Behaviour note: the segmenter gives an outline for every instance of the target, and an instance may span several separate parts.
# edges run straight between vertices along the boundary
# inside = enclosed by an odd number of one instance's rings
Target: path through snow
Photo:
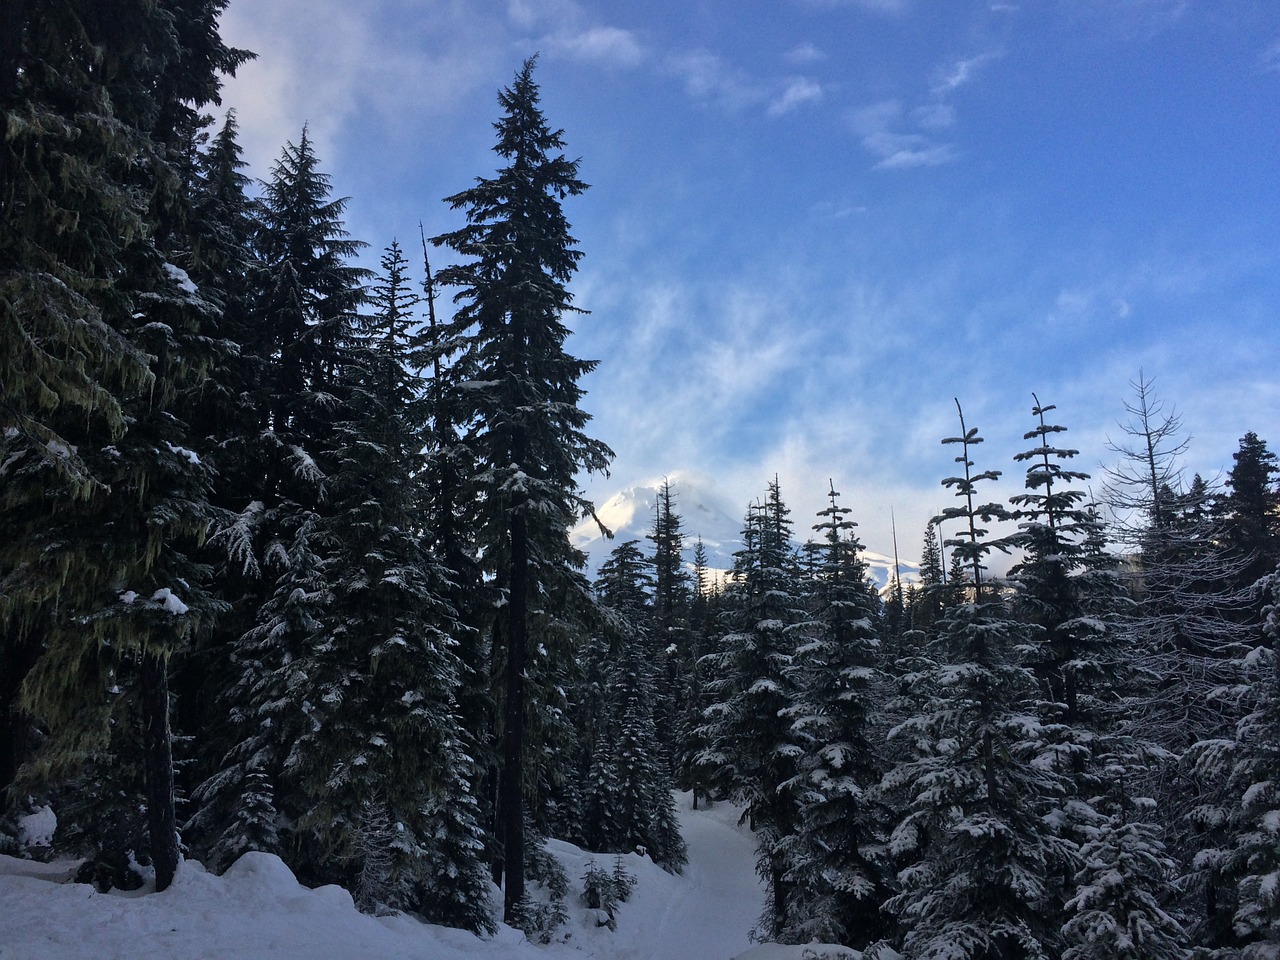
[[[754,871],[754,849],[751,835],[736,825],[737,811],[727,804],[692,812],[687,794],[679,796],[681,822],[690,851],[690,863],[682,876],[670,876],[640,855],[624,856],[625,867],[639,880],[631,899],[620,907],[616,932],[594,926],[592,913],[571,903],[570,919],[557,942],[542,948],[528,943],[520,933],[504,927],[494,938],[481,940],[465,932],[424,925],[406,917],[373,918],[356,912],[348,892],[333,886],[311,890],[299,884],[278,857],[249,853],[220,878],[207,873],[196,863],[183,864],[174,885],[163,893],[98,893],[90,886],[67,882],[67,865],[46,865],[0,856],[0,960],[365,960],[727,960],[749,948],[749,933],[763,909],[763,893]],[[591,855],[567,844],[553,842],[552,850],[568,869],[573,901]],[[601,865],[612,868],[612,856],[600,856]]]

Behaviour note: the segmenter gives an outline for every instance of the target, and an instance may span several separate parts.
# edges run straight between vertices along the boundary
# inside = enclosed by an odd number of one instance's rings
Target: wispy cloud
[[[956,111],[952,105],[944,103],[932,103],[915,108],[912,112],[912,118],[916,124],[922,128],[932,130],[943,130],[953,127],[956,122]]]
[[[664,63],[664,71],[680,80],[688,96],[696,100],[709,102],[735,109],[759,102],[767,96],[761,86],[742,71],[732,67],[720,56],[704,48],[669,54]]]
[[[871,105],[855,112],[852,118],[852,125],[861,138],[862,147],[879,160],[875,166],[880,169],[904,169],[945,165],[956,158],[955,146],[949,142],[939,141],[922,132],[902,128],[906,122],[901,102],[890,100]]]
[[[1280,40],[1276,40],[1259,58],[1259,67],[1262,72],[1275,72],[1280,71]]]
[[[648,53],[634,32],[615,27],[598,25],[578,31],[566,31],[547,36],[542,44],[547,50],[564,54],[575,60],[592,63],[611,68],[636,68],[648,60]]]
[[[932,89],[935,96],[944,96],[971,81],[980,67],[986,63],[1000,56],[1000,52],[990,51],[957,60],[941,70],[939,76]]]
[[[802,66],[810,65],[826,59],[827,54],[812,43],[806,42],[793,48],[785,54],[785,60],[793,65]]]
[[[256,171],[265,171],[286,139],[296,141],[305,122],[322,158],[334,157],[349,137],[348,124],[366,115],[392,129],[428,123],[478,88],[488,85],[497,64],[508,60],[498,25],[489,18],[450,10],[447,4],[433,4],[419,16],[405,19],[400,30],[387,32],[379,21],[380,10],[329,0],[279,0],[270,4],[235,4],[222,16],[221,30],[228,43],[259,52],[260,58],[245,65],[226,86],[224,103],[236,109],[246,156]],[[406,91],[413,91],[414,109],[407,118],[403,107]],[[429,47],[434,54],[424,57],[422,50]]]
[[[803,76],[788,80],[784,90],[770,102],[767,108],[767,114],[772,117],[778,117],[790,112],[803,105],[817,102],[823,98],[823,88],[819,83]]]
[[[894,15],[904,13],[911,5],[911,0],[802,0],[809,5],[829,8],[845,6],[854,6],[873,13]]]

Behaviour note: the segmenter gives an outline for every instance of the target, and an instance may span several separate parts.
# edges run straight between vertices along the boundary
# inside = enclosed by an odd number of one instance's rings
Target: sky
[[[680,471],[705,475],[744,510],[776,476],[801,534],[834,481],[870,549],[890,554],[892,516],[903,556],[917,557],[926,520],[951,501],[939,482],[955,470],[956,399],[984,439],[977,467],[1005,472],[987,496],[1005,500],[1023,489],[1023,468],[1012,461],[1032,423],[1033,392],[1048,405],[1096,490],[1122,429],[1131,380],[1144,375],[1191,439],[1186,468],[1221,480],[1246,430],[1280,446],[1280,5],[1270,0],[700,0],[233,0],[222,21],[225,40],[259,53],[226,87],[223,103],[236,109],[251,174],[265,178],[281,148],[307,125],[354,237],[366,241],[369,266],[392,238],[416,252],[420,222],[429,237],[463,223],[442,200],[497,170],[492,150],[498,91],[535,52],[543,109],[592,189],[564,207],[584,256],[571,290],[587,315],[573,318],[569,352],[601,363],[584,381],[592,433],[616,451],[610,477],[583,479],[594,499]]]

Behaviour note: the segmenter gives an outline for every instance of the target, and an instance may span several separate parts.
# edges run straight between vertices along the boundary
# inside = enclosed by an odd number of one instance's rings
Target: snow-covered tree
[[[874,628],[879,602],[869,585],[853,523],[832,485],[828,495],[829,505],[819,513],[820,559],[809,618],[796,629],[800,638],[791,672],[796,698],[789,711],[804,748],[798,762],[800,810],[796,833],[784,842],[790,864],[787,875],[792,894],[783,938],[795,942],[821,941],[863,947],[882,938],[886,932],[881,906],[889,891],[885,850],[885,812],[876,790],[884,772],[873,729],[875,680],[879,642]]]
[[[0,383],[0,462],[4,463],[0,520],[0,647],[7,679],[0,687],[0,772],[8,789],[33,714],[50,732],[36,776],[75,791],[74,773],[87,759],[110,771],[110,755],[140,748],[141,784],[119,779],[99,798],[121,797],[124,816],[146,817],[144,856],[150,854],[161,890],[171,881],[178,860],[167,663],[218,610],[196,553],[214,518],[209,505],[210,468],[195,452],[189,424],[190,398],[204,384],[216,348],[219,304],[195,286],[177,262],[187,251],[192,209],[184,190],[201,108],[217,99],[221,73],[232,71],[245,55],[224,46],[216,31],[221,0],[206,0],[165,9],[146,3],[18,5],[7,13],[0,65],[0,217]]]
[[[563,156],[563,133],[549,126],[541,110],[530,58],[498,99],[505,113],[497,123],[495,152],[506,162],[494,178],[479,178],[474,186],[447,199],[450,206],[466,211],[467,225],[435,239],[461,256],[462,262],[440,273],[439,282],[457,287],[458,310],[451,326],[464,343],[458,362],[469,381],[457,422],[477,464],[465,501],[476,505],[475,536],[479,553],[503,598],[491,611],[494,655],[502,660],[502,745],[498,829],[503,852],[504,915],[514,920],[524,897],[525,843],[526,715],[543,693],[527,682],[534,673],[551,680],[554,663],[537,672],[529,658],[540,653],[570,658],[554,641],[577,635],[565,617],[587,601],[580,554],[569,544],[568,529],[591,507],[578,490],[577,477],[583,471],[605,471],[612,455],[608,447],[584,434],[590,417],[578,406],[584,392],[577,382],[596,365],[566,354],[564,316],[575,309],[567,285],[580,257],[560,202],[587,189],[577,174],[578,163]]]
[[[709,701],[700,735],[707,745],[701,760],[713,769],[718,786],[743,807],[743,818],[757,834],[758,870],[768,886],[769,900],[761,925],[765,938],[774,939],[788,926],[790,884],[783,841],[795,832],[799,816],[797,764],[803,749],[788,712],[793,702],[792,675],[796,638],[792,628],[804,619],[789,515],[776,480],[770,484],[766,502],[750,507],[743,531],[744,548],[736,553],[725,619],[728,630],[720,637],[717,649],[702,658]]]
[[[938,661],[923,660],[905,678],[916,711],[890,733],[908,749],[910,755],[884,778],[884,787],[900,799],[903,818],[891,836],[891,850],[906,863],[897,875],[901,890],[885,906],[904,928],[901,950],[907,958],[1038,958],[1056,955],[1057,937],[1048,871],[1062,859],[1059,845],[1040,815],[1062,789],[1056,774],[1031,762],[1039,755],[1045,734],[1033,708],[1035,682],[1032,673],[1016,663],[1016,650],[1025,634],[1006,609],[997,584],[988,577],[984,559],[999,543],[988,538],[984,524],[1007,515],[1002,505],[978,501],[979,484],[998,478],[998,471],[975,472],[972,450],[982,439],[960,414],[961,434],[942,442],[959,445],[961,473],[944,481],[962,503],[944,511],[941,518],[960,521],[961,533],[945,542],[967,571],[969,596],[948,610],[939,626]]]

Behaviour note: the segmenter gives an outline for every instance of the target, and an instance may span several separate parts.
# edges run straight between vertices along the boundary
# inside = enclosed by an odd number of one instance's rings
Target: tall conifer
[[[578,162],[565,159],[563,133],[549,126],[542,112],[531,57],[498,97],[504,113],[495,126],[499,138],[494,151],[506,162],[494,178],[479,178],[474,186],[446,200],[466,213],[467,225],[435,239],[461,256],[463,262],[440,273],[440,283],[459,287],[453,328],[465,343],[459,362],[470,381],[458,422],[477,464],[468,500],[479,509],[474,521],[479,552],[503,597],[490,619],[496,657],[502,658],[502,749],[498,832],[503,846],[504,917],[516,920],[524,900],[525,841],[526,715],[531,705],[527,677],[552,674],[529,659],[575,633],[563,622],[588,602],[581,555],[569,543],[567,532],[577,517],[592,510],[576,486],[580,471],[605,471],[613,453],[584,433],[589,417],[578,405],[584,393],[577,381],[597,365],[566,354],[565,315],[575,310],[567,285],[580,259],[560,202],[587,189],[577,173]]]

